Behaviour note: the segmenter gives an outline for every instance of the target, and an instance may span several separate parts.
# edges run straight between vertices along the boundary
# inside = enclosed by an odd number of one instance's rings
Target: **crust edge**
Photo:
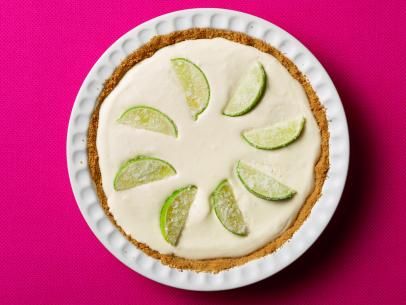
[[[184,270],[191,270],[199,272],[210,272],[215,273],[242,265],[252,260],[260,258],[275,251],[293,236],[310,214],[311,210],[321,194],[322,187],[326,178],[329,167],[329,138],[328,123],[325,111],[309,81],[299,70],[294,63],[275,48],[261,40],[249,36],[243,33],[209,28],[194,28],[186,30],[173,32],[165,35],[156,36],[132,53],[115,69],[113,73],[105,82],[102,90],[98,98],[90,120],[87,137],[88,162],[90,173],[96,189],[97,194],[104,212],[120,232],[132,243],[145,253],[150,256],[173,268]],[[128,234],[118,225],[109,209],[106,196],[103,190],[99,162],[99,158],[96,143],[100,108],[103,102],[123,77],[134,65],[151,56],[159,49],[185,40],[204,39],[216,38],[218,36],[239,43],[254,47],[261,51],[274,56],[303,87],[308,98],[311,109],[319,127],[321,135],[321,149],[319,159],[315,166],[315,187],[304,203],[292,225],[277,238],[264,246],[247,255],[239,257],[207,259],[203,260],[194,260],[160,253],[152,249],[147,245],[138,241]]]

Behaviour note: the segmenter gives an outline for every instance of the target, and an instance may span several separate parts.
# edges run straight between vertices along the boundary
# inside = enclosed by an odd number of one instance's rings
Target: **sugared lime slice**
[[[236,168],[238,176],[243,184],[249,192],[262,199],[275,201],[280,200],[288,199],[292,197],[296,194],[296,191],[285,185],[281,183],[272,177],[268,175],[248,164],[242,161],[239,161]]]
[[[129,125],[135,128],[148,130],[172,136],[177,137],[177,128],[175,124],[167,115],[156,109],[151,107],[145,106],[136,106],[131,108],[124,112],[118,120],[119,123]]]
[[[189,211],[190,207],[194,200],[195,196],[197,192],[197,187],[193,185],[190,185],[183,188],[177,190],[170,195],[166,200],[161,210],[160,217],[160,224],[161,232],[165,240],[172,245],[176,246],[188,216]]]
[[[173,68],[181,84],[185,94],[186,101],[193,117],[196,120],[201,113],[205,110],[209,102],[210,96],[210,89],[209,84],[206,77],[201,69],[196,65],[190,61],[184,58],[175,58],[171,60]]]
[[[114,189],[117,191],[125,190],[131,188],[144,184],[164,179],[168,177],[176,174],[176,170],[168,162],[155,158],[140,155],[128,161],[122,165],[115,177],[114,182]]]
[[[243,216],[238,206],[231,186],[227,180],[220,181],[220,183],[212,194],[211,193],[210,201],[215,212],[218,218],[224,227],[231,232],[238,235],[245,236],[248,234],[248,229],[246,224],[245,224]]]
[[[260,101],[264,93],[266,86],[266,74],[264,69],[261,63],[256,62],[240,80],[235,90],[223,111],[224,115],[233,117],[242,115],[247,113],[253,109]]]
[[[298,119],[277,123],[273,125],[261,128],[258,128],[245,131],[242,134],[243,138],[251,145],[259,149],[270,150],[280,148],[286,146],[296,140],[300,135],[303,129],[305,123],[305,119],[303,117]]]

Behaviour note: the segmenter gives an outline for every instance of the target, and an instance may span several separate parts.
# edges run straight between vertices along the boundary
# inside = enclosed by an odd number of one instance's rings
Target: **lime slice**
[[[166,200],[161,210],[160,217],[160,224],[161,232],[165,240],[172,245],[176,246],[188,216],[189,210],[197,192],[197,187],[193,185],[190,185],[183,188],[177,190],[170,195]]]
[[[167,115],[156,109],[151,107],[145,106],[136,106],[131,108],[124,112],[118,120],[118,122],[139,129],[143,129],[161,133],[167,135],[177,137],[177,128],[175,124]]]
[[[260,101],[265,91],[266,85],[266,73],[261,63],[256,62],[240,80],[235,91],[232,95],[226,106],[223,111],[224,115],[233,117],[242,115],[247,113],[253,109]]]
[[[183,88],[185,95],[186,101],[193,117],[196,120],[201,113],[205,110],[209,102],[210,96],[210,90],[208,82],[206,77],[201,69],[196,65],[190,61],[184,58],[175,58],[170,61],[172,61],[172,65]]]
[[[131,188],[144,184],[164,179],[168,177],[172,176],[176,174],[176,170],[170,164],[165,161],[147,156],[140,155],[128,161],[122,165],[115,177],[114,182],[114,189],[117,191],[125,190]]]
[[[303,129],[305,123],[305,119],[303,117],[298,119],[277,123],[273,125],[266,127],[254,129],[249,130],[242,133],[242,137],[251,145],[259,149],[270,150],[280,148],[286,146],[296,140],[300,135]]]
[[[238,206],[231,186],[227,180],[222,180],[210,197],[210,201],[213,208],[217,217],[225,228],[236,235],[245,236],[248,234],[248,230],[247,226],[244,221],[243,216]]]
[[[280,200],[288,199],[292,197],[296,194],[296,191],[281,183],[272,177],[266,174],[246,163],[241,161],[239,161],[237,165],[237,174],[243,184],[249,192],[262,199],[275,201]]]

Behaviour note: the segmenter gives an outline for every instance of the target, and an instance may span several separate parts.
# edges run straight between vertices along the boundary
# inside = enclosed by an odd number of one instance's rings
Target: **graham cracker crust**
[[[137,247],[148,255],[173,268],[216,273],[237,266],[242,265],[252,260],[260,258],[276,250],[293,236],[309,215],[312,208],[321,194],[322,187],[327,175],[329,164],[329,139],[328,124],[325,111],[312,87],[307,79],[298,69],[293,62],[283,55],[280,51],[261,40],[249,36],[243,33],[207,28],[194,28],[186,30],[174,32],[166,35],[156,36],[131,54],[118,66],[110,77],[105,81],[104,86],[99,96],[90,121],[87,138],[88,162],[91,176],[95,184],[97,194],[105,213],[122,234]],[[118,225],[109,209],[106,196],[103,190],[96,141],[100,108],[103,102],[123,77],[134,65],[151,56],[159,49],[185,40],[204,39],[216,38],[217,36],[239,43],[254,47],[263,52],[268,53],[275,57],[303,87],[309,100],[311,109],[319,127],[321,135],[321,150],[319,159],[315,166],[315,186],[312,192],[307,198],[292,225],[277,238],[264,246],[247,255],[240,257],[207,259],[203,260],[193,260],[166,254],[162,254],[152,249],[147,245],[138,241],[128,234]]]

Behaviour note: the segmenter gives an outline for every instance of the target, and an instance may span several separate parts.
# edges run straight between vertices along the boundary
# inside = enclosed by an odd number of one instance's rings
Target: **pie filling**
[[[276,238],[292,224],[306,199],[314,188],[314,168],[320,153],[321,140],[320,131],[312,112],[304,89],[289,73],[277,59],[252,47],[220,38],[183,41],[160,49],[153,56],[142,61],[129,70],[101,105],[96,143],[103,188],[110,211],[119,226],[134,239],[163,254],[169,254],[190,259],[205,259],[225,257],[239,257],[253,252]],[[162,179],[128,188],[115,188],[116,175],[123,164],[138,156],[145,156],[166,161],[176,171]],[[245,114],[237,116],[224,115],[223,110],[236,91],[242,77],[254,63],[261,63],[266,75],[266,85],[260,102]],[[190,185],[197,186],[184,226],[176,244],[167,241],[161,231],[160,216],[162,207],[169,196],[178,190]],[[242,136],[243,131],[278,124],[299,118],[305,118],[305,126],[299,137],[284,147],[270,150],[260,149],[249,144]],[[210,92],[207,106],[197,115],[193,116],[185,95],[185,91],[172,64],[175,58],[184,58],[198,67],[206,77]],[[236,166],[240,160],[254,167],[295,191],[288,199],[275,201],[263,199],[248,190],[237,174]],[[239,209],[236,213],[245,221],[243,234],[235,234],[226,229],[213,209],[210,201],[211,195],[221,181],[226,179]],[[168,119],[159,127],[168,134],[120,123],[119,118],[131,108],[140,105],[151,107],[163,113]],[[172,130],[171,120],[177,128]]]

